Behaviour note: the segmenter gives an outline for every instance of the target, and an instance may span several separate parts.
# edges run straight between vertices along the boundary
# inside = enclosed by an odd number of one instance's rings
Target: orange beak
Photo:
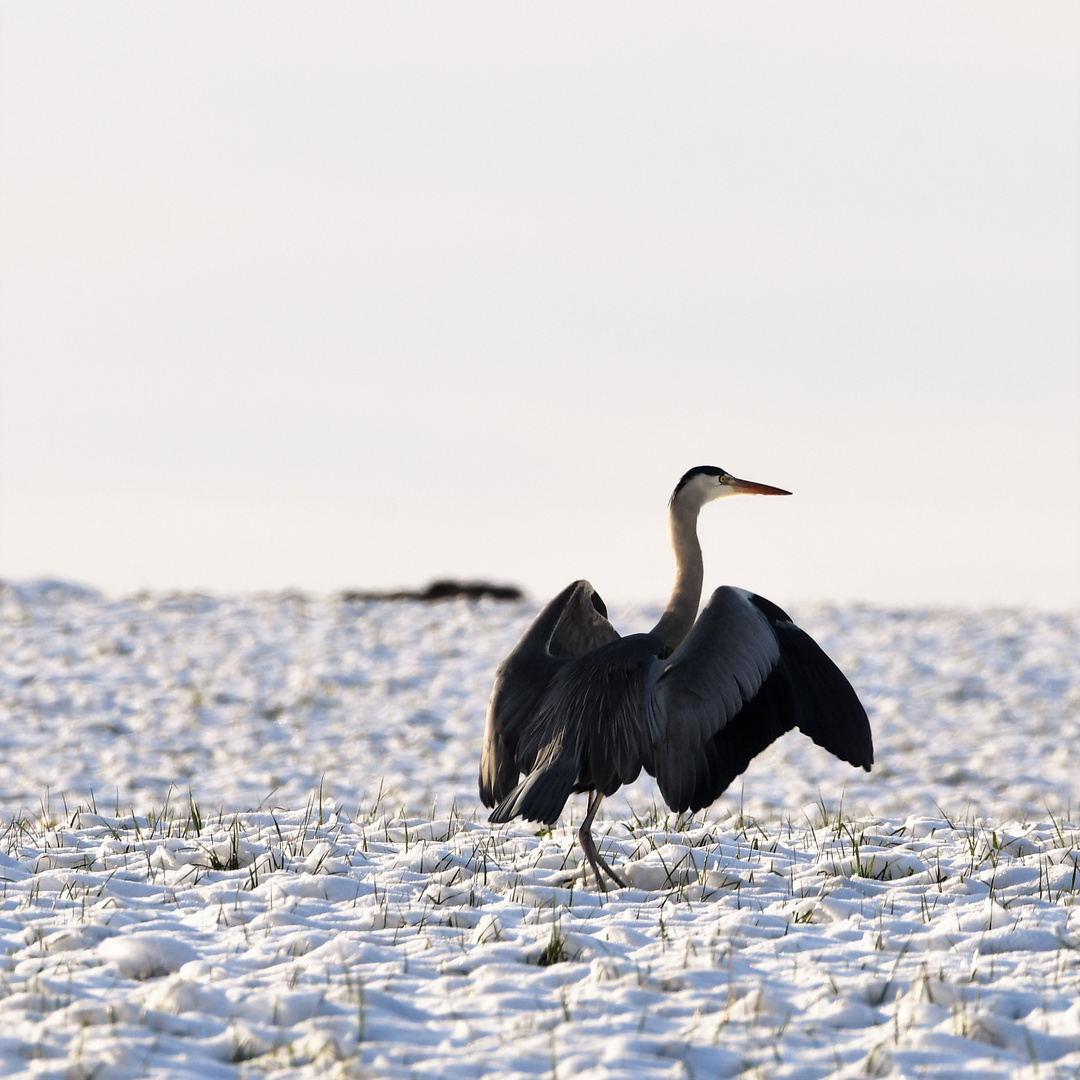
[[[780,488],[741,479],[731,478],[730,486],[736,494],[785,495],[793,494],[788,491]]]

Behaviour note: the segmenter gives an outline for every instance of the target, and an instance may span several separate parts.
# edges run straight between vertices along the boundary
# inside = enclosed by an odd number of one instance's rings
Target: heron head
[[[672,506],[677,502],[692,503],[699,507],[714,499],[741,494],[788,495],[792,492],[772,486],[736,478],[725,470],[715,466],[698,466],[685,473],[676,486],[670,501]]]

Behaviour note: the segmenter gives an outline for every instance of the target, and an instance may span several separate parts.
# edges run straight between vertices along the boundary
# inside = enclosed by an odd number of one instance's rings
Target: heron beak
[[[789,491],[772,486],[735,478],[731,478],[730,485],[735,494],[783,495],[791,495]]]

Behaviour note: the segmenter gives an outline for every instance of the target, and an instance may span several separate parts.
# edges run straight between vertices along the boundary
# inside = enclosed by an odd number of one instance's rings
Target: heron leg
[[[602,869],[620,888],[628,888],[627,883],[620,877],[600,854],[592,837],[591,828],[595,815],[604,796],[600,791],[590,791],[586,816],[581,825],[578,835],[579,842],[589,864],[592,868],[599,887],[606,892],[608,887],[601,873]]]

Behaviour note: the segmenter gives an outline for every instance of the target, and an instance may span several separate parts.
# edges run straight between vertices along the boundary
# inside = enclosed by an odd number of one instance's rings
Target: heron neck
[[[661,639],[667,654],[680,644],[690,631],[696,618],[703,584],[703,561],[697,534],[697,520],[700,507],[692,505],[682,505],[677,501],[672,504],[669,514],[669,533],[676,560],[676,579],[668,604],[652,633]]]

